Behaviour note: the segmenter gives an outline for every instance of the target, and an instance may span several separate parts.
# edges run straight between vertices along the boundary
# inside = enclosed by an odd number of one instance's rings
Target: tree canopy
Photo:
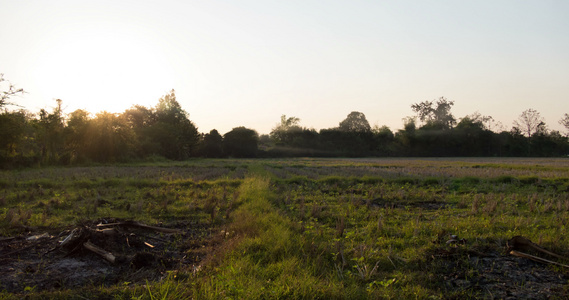
[[[339,127],[340,131],[351,132],[370,132],[371,128],[364,114],[360,112],[353,111],[342,121],[340,122]]]
[[[259,137],[258,133],[255,130],[246,128],[242,126],[233,128],[233,129],[224,135],[223,142],[223,147],[225,154],[231,157],[243,158],[244,157],[253,157],[257,156]]]
[[[296,117],[291,117],[287,118],[286,115],[282,115],[281,118],[280,123],[275,126],[272,130],[270,136],[276,143],[280,145],[287,144],[291,144],[294,139],[294,135],[303,129],[299,125],[300,119]]]
[[[442,97],[435,101],[425,101],[418,103],[416,103],[411,106],[412,110],[416,113],[419,119],[423,122],[426,128],[443,129],[450,129],[456,124],[456,120],[451,113],[451,109],[454,104],[454,101],[450,101],[443,97]]]

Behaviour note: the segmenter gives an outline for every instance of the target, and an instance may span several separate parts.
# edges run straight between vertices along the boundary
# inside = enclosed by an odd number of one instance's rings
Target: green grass
[[[502,253],[506,241],[516,235],[522,235],[556,252],[564,253],[569,247],[567,230],[569,221],[568,168],[558,167],[550,160],[496,162],[448,160],[373,160],[289,159],[284,160],[215,160],[193,161],[169,165],[161,161],[151,166],[125,166],[110,170],[98,167],[96,171],[82,170],[71,180],[53,180],[49,178],[80,171],[71,169],[46,171],[42,178],[36,169],[0,174],[0,185],[5,191],[0,203],[0,221],[3,235],[16,234],[20,225],[61,227],[81,220],[108,216],[141,220],[149,223],[172,222],[194,218],[226,232],[225,242],[204,262],[200,271],[180,270],[157,282],[150,282],[142,286],[87,287],[83,290],[33,293],[29,297],[91,298],[100,296],[118,299],[163,299],[186,298],[209,299],[347,299],[383,298],[436,299],[481,296],[482,290],[449,290],[442,279],[449,266],[433,257],[433,253],[456,247],[458,258],[466,262],[469,251]],[[450,246],[445,243],[451,233],[467,240],[467,245]],[[206,170],[215,176],[207,180],[195,180],[198,173]],[[106,204],[98,204],[97,199],[104,199]],[[466,267],[465,274],[475,271]]]

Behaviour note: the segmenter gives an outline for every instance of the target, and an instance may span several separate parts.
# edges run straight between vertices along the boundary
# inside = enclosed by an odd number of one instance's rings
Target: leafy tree
[[[78,161],[82,161],[86,159],[86,155],[90,141],[89,131],[91,124],[91,120],[88,112],[81,109],[79,109],[69,114],[67,124],[64,131],[65,133],[65,146],[68,157],[68,162],[72,163]]]
[[[390,155],[394,152],[393,145],[395,135],[394,134],[389,127],[385,125],[381,127],[375,125],[372,131],[375,137],[377,148],[376,146],[376,150],[379,155]]]
[[[124,114],[127,121],[130,127],[136,130],[139,130],[148,127],[152,125],[156,122],[156,117],[152,110],[140,105],[135,105],[129,109],[125,110]]]
[[[60,162],[61,155],[63,154],[64,144],[64,126],[65,126],[62,108],[62,99],[56,99],[57,104],[52,113],[48,113],[45,109],[40,109],[39,118],[36,123],[37,129],[37,138],[40,148],[40,156],[42,163],[46,163],[51,164]]]
[[[270,137],[274,140],[277,145],[291,145],[295,134],[296,134],[303,129],[299,125],[300,119],[296,117],[291,117],[287,118],[286,115],[282,115],[280,124],[278,124],[271,130]]]
[[[462,127],[467,126],[472,127],[470,126],[475,126],[479,128],[479,129],[488,130],[492,130],[491,128],[494,126],[495,122],[492,116],[485,116],[478,112],[478,111],[470,115],[468,115],[461,119],[461,120],[457,125],[457,127],[462,126]]]
[[[30,121],[33,117],[23,110],[13,112],[9,112],[6,108],[7,105],[16,105],[8,100],[12,97],[25,93],[23,89],[17,88],[3,77],[5,75],[0,72],[0,163],[0,167],[5,167],[9,165],[18,164],[18,160],[26,159],[30,157],[34,157],[37,153],[34,151],[32,143],[29,142],[33,140],[33,130],[30,126]]]
[[[218,158],[223,156],[223,137],[219,134],[217,130],[213,129],[210,132],[204,135],[202,145],[202,152],[205,157],[214,158]]]
[[[140,105],[136,105],[124,111],[123,114],[128,125],[134,132],[136,136],[135,147],[137,157],[146,157],[153,154],[160,155],[160,144],[153,139],[151,127],[156,124],[156,116],[153,110]]]
[[[364,114],[360,112],[352,111],[339,125],[339,130],[347,132],[370,132],[371,128]]]
[[[258,147],[259,135],[255,130],[246,128],[242,126],[234,128],[229,132],[224,135],[223,140],[223,145],[224,153],[232,157],[254,157],[257,155]]]
[[[397,149],[398,156],[406,156],[414,154],[414,149],[416,145],[416,121],[414,117],[408,117],[403,119],[404,125],[403,129],[398,130],[394,137]]]
[[[418,117],[424,124],[427,128],[438,129],[451,129],[456,124],[456,120],[450,111],[453,105],[454,105],[454,101],[450,101],[441,96],[436,102],[432,101],[427,101],[416,103],[411,106],[412,110],[416,113]]]
[[[11,112],[6,111],[0,114],[0,167],[16,166],[21,165],[28,166],[35,162],[38,154],[37,144],[34,138],[34,129],[31,124],[34,116],[23,110]]]
[[[104,111],[97,114],[89,127],[87,136],[88,136],[87,152],[89,157],[93,160],[101,162],[109,162],[124,161],[133,156],[134,144],[135,136],[134,131],[130,128],[126,119],[123,114],[115,114]]]
[[[199,134],[196,127],[188,118],[189,114],[182,109],[180,105],[176,100],[175,91],[171,89],[171,92],[160,99],[154,110],[156,120],[154,124],[150,126],[149,134],[153,141],[157,142],[160,146],[160,154],[167,158],[180,160],[188,158],[196,150],[199,139]]]
[[[461,120],[453,130],[452,140],[450,145],[453,149],[453,155],[458,156],[484,156],[491,155],[492,143],[493,145],[492,133],[488,128],[487,123],[494,119],[488,116],[483,116],[479,113],[474,113],[474,114],[463,117]]]

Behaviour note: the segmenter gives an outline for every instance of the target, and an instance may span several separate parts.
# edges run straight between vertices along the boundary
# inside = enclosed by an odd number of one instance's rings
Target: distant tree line
[[[153,159],[184,160],[193,157],[219,158],[224,157],[282,157],[305,156],[331,157],[340,156],[354,157],[371,156],[564,156],[569,154],[568,136],[548,129],[544,120],[537,111],[530,109],[523,112],[510,130],[504,130],[490,117],[475,113],[457,120],[450,112],[454,102],[443,98],[433,101],[426,101],[410,105],[415,115],[404,119],[404,128],[395,132],[384,126],[371,127],[362,112],[352,112],[334,128],[322,129],[318,131],[300,126],[300,119],[283,115],[270,134],[260,136],[255,130],[243,127],[237,127],[222,135],[215,129],[207,133],[199,133],[197,128],[177,101],[174,89],[162,97],[154,107],[134,106],[121,113],[100,112],[93,116],[89,112],[80,109],[67,114],[63,112],[61,100],[56,100],[56,106],[50,111],[42,108],[36,115],[24,109],[8,110],[11,98],[25,92],[10,85],[0,90],[0,167],[5,168],[27,166],[124,162]],[[569,115],[565,114],[559,122],[569,131]],[[0,83],[6,82],[0,73]]]
[[[530,109],[523,112],[509,131],[501,129],[502,125],[494,121],[492,117],[475,113],[457,120],[450,111],[454,103],[442,97],[434,101],[426,101],[410,105],[415,115],[404,119],[404,128],[395,132],[384,126],[370,126],[362,112],[352,112],[335,128],[323,129],[318,132],[299,126],[299,118],[282,116],[280,124],[273,128],[270,137],[275,144],[268,152],[268,156],[348,156],[352,157],[365,156],[403,156],[436,157],[451,156],[455,157],[480,156],[565,156],[569,154],[569,145],[567,136],[557,131],[548,130],[544,120],[537,111]],[[569,115],[565,114],[560,122],[569,132]],[[499,131],[492,130],[495,126]]]

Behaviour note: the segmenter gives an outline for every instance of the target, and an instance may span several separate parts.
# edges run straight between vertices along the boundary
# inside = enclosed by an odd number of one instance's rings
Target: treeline
[[[69,164],[95,162],[120,162],[157,155],[168,159],[179,160],[190,158],[200,138],[196,127],[188,118],[188,114],[184,111],[176,100],[174,90],[160,99],[154,108],[135,106],[120,114],[101,112],[92,117],[87,111],[77,110],[67,115],[63,113],[61,100],[57,100],[57,106],[50,112],[43,109],[35,116],[24,110],[10,112],[5,110],[0,116],[1,139],[0,146],[0,159],[3,166],[15,166]]]
[[[418,126],[414,120],[409,120],[405,125],[404,129],[393,132],[387,127],[374,128],[367,131],[345,131],[339,128],[325,129],[317,131],[300,127],[288,129],[284,135],[284,139],[277,142],[276,146],[268,150],[268,156],[346,156],[350,157],[373,156],[399,157],[403,156],[424,157],[472,157],[493,156],[497,157],[516,156],[565,156],[569,151],[569,146],[567,138],[556,131],[546,132],[539,132],[530,137],[526,136],[519,130],[505,131],[498,133],[486,129],[480,121],[466,117],[454,127],[445,129],[430,124]]]
[[[363,113],[353,112],[335,128],[319,130],[319,132],[299,126],[299,118],[282,116],[281,123],[274,127],[270,137],[276,145],[268,151],[269,156],[349,156],[353,157],[364,156],[466,157],[494,156],[498,157],[513,156],[517,157],[524,156],[566,156],[569,152],[568,138],[557,131],[550,131],[539,113],[532,109],[525,110],[515,122],[511,130],[491,131],[491,127],[502,127],[489,116],[483,116],[478,113],[463,117],[458,122],[450,111],[454,102],[441,98],[436,101],[425,101],[411,106],[416,115],[405,119],[404,128],[395,132],[384,126],[371,128]],[[560,122],[569,130],[569,115],[566,114]]]
[[[477,113],[456,120],[450,111],[454,103],[443,98],[433,101],[426,101],[410,106],[416,115],[405,119],[403,129],[393,132],[388,127],[370,126],[362,112],[352,112],[336,127],[318,131],[300,126],[299,118],[282,116],[280,121],[269,134],[260,136],[255,130],[243,127],[237,127],[222,135],[216,130],[201,134],[177,101],[174,90],[162,97],[154,107],[134,106],[121,113],[100,112],[93,116],[85,110],[78,110],[64,115],[61,100],[57,100],[57,106],[50,111],[43,109],[35,115],[23,109],[12,111],[6,110],[10,97],[24,92],[11,86],[0,94],[0,168],[31,166],[124,162],[153,159],[183,160],[193,157],[278,157],[311,156],[327,157],[342,156],[352,157],[371,156],[564,156],[569,154],[568,138],[557,131],[550,131],[537,111],[530,109],[523,112],[511,130],[490,130],[496,123],[491,118]],[[559,122],[569,130],[569,114],[565,115]]]

